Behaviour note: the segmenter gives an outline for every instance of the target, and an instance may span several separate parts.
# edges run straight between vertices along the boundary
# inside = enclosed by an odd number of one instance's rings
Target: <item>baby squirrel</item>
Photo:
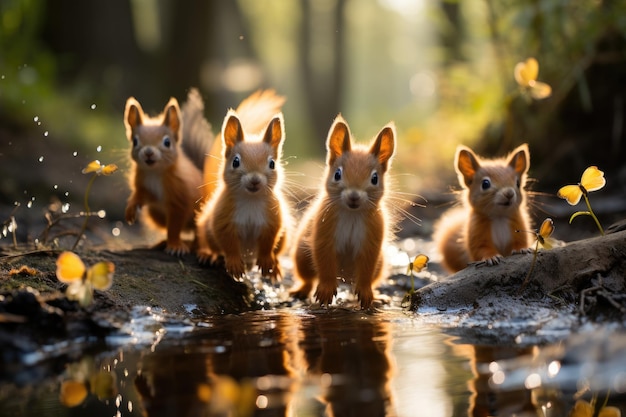
[[[480,159],[471,149],[461,145],[456,149],[455,166],[460,183],[464,189],[463,207],[452,209],[445,213],[435,226],[434,239],[443,258],[442,265],[451,272],[456,272],[466,267],[470,262],[483,261],[490,265],[497,264],[503,256],[507,256],[514,252],[529,249],[529,218],[524,188],[530,161],[528,145],[524,144],[515,149],[507,158],[491,160]]]
[[[198,255],[200,262],[213,261],[223,255],[227,272],[235,278],[239,278],[256,263],[263,276],[268,276],[273,280],[281,275],[278,257],[285,246],[286,232],[289,222],[289,213],[285,199],[282,194],[282,168],[280,162],[285,134],[283,116],[280,110],[285,98],[276,95],[271,89],[254,94],[240,104],[236,111],[229,110],[224,120],[220,140],[223,149],[221,175],[217,182],[217,187],[197,218]],[[215,176],[211,177],[212,168],[207,165],[216,165],[216,158],[206,161],[205,183],[216,183]],[[218,153],[214,148],[211,153]]]
[[[143,219],[150,225],[158,229],[165,229],[167,233],[165,251],[173,255],[180,255],[190,252],[189,247],[180,238],[181,231],[195,231],[194,217],[203,197],[201,187],[203,183],[202,165],[213,137],[210,126],[203,115],[204,105],[197,89],[190,89],[182,114],[176,99],[171,98],[160,115],[156,117],[150,117],[145,114],[139,102],[133,96],[127,99],[124,118],[127,137],[132,146],[131,150],[132,164],[129,179],[131,194],[128,199],[125,211],[125,220],[131,224],[135,222],[138,209],[143,208]]]
[[[395,127],[391,122],[381,130],[368,148],[363,145],[353,143],[349,127],[340,114],[331,126],[327,140],[327,159],[325,175],[325,185],[303,219],[294,251],[295,275],[302,281],[299,287],[291,292],[295,297],[303,299],[308,297],[313,287],[314,281],[318,279],[315,297],[323,305],[329,305],[338,290],[338,276],[355,285],[355,292],[363,309],[369,308],[374,300],[373,287],[384,272],[383,244],[386,240],[389,227],[385,201],[385,175],[390,166],[395,146]]]

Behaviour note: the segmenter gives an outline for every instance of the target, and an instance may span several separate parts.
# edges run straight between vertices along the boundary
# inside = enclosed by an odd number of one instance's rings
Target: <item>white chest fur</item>
[[[365,238],[365,229],[364,218],[358,213],[342,211],[339,213],[337,227],[335,231],[335,240],[336,250],[341,253],[356,255],[359,252]]]
[[[265,206],[264,202],[257,199],[250,198],[239,201],[235,208],[234,221],[239,232],[240,238],[244,241],[253,241],[257,239],[260,233],[261,228],[267,224],[267,219],[265,219]]]
[[[145,177],[144,185],[149,192],[153,194],[155,198],[159,201],[163,201],[164,195],[163,187],[160,173],[148,173]]]
[[[508,218],[497,218],[492,221],[492,228],[491,232],[494,245],[502,255],[509,255],[508,253],[504,253],[506,249],[510,244],[512,239],[511,230]]]

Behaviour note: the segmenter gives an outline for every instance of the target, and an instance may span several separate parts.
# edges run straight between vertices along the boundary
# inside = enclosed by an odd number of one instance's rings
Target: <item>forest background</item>
[[[549,194],[548,204],[564,204],[554,195],[561,185],[577,182],[586,166],[597,165],[607,177],[606,200],[593,205],[600,212],[626,211],[626,2],[609,0],[524,0],[512,3],[504,0],[445,1],[405,0],[239,0],[235,1],[171,0],[86,1],[58,0],[6,0],[0,3],[0,221],[11,215],[39,218],[52,205],[81,207],[87,178],[80,170],[92,159],[118,164],[125,172],[130,160],[123,124],[125,99],[134,95],[151,114],[159,113],[171,95],[183,102],[190,87],[198,86],[206,102],[206,114],[216,134],[227,109],[258,88],[273,88],[289,98],[284,108],[286,127],[285,160],[292,185],[315,186],[321,174],[326,134],[334,117],[341,111],[359,140],[369,140],[388,120],[396,121],[399,142],[393,170],[397,189],[425,197],[437,207],[439,196],[451,196],[449,187],[457,184],[452,162],[456,145],[463,143],[488,156],[503,155],[524,141],[530,144],[532,189]],[[92,194],[92,207],[105,208],[109,219],[122,219],[126,192],[126,176],[117,174],[102,182]],[[539,60],[539,80],[553,87],[549,98],[536,100],[523,93],[512,74],[516,64],[532,56]],[[27,226],[20,228],[22,236],[32,235]]]

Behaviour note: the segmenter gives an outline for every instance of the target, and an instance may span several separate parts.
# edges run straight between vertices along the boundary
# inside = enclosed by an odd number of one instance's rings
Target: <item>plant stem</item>
[[[529,281],[530,277],[535,265],[537,259],[539,244],[539,240],[537,240],[530,268],[522,284],[518,293],[523,291],[527,285]]]
[[[88,202],[88,197],[92,186],[97,176],[95,173],[90,180],[87,186],[85,193],[84,200],[85,214],[85,218],[81,229],[73,246],[71,250],[74,251],[80,241],[83,234],[86,230],[88,221],[90,214],[90,210]]]
[[[589,213],[594,220],[602,236],[606,235],[605,234],[603,229],[598,219],[594,213],[592,209],[587,195],[583,194]]]

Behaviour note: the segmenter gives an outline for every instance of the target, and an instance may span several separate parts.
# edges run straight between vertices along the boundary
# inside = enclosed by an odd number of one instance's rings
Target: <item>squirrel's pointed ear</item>
[[[180,109],[178,103],[176,99],[172,97],[170,99],[165,107],[163,115],[163,125],[168,127],[175,133],[177,142],[182,139],[180,134],[181,124]]]
[[[394,154],[395,146],[395,135],[396,137],[395,126],[393,123],[388,123],[379,133],[370,149],[370,153],[376,157],[384,170],[387,170],[390,160]]]
[[[284,138],[284,130],[283,125],[284,125],[282,113],[278,113],[270,122],[268,126],[264,136],[263,141],[269,144],[273,149],[278,150],[282,143]]]
[[[332,165],[336,159],[342,155],[343,153],[351,150],[351,136],[349,127],[347,123],[340,114],[338,115],[329,131],[329,135],[327,139],[328,160],[328,164]]]
[[[229,111],[225,118],[222,129],[222,136],[224,143],[227,148],[232,148],[236,143],[244,140],[244,136],[242,127],[239,119],[233,110],[229,110]]]
[[[516,173],[521,176],[527,172],[530,166],[530,157],[529,153],[528,144],[523,144],[516,148],[511,154],[508,161],[508,165],[513,168]]]
[[[461,145],[458,146],[455,158],[455,167],[459,176],[459,179],[462,180],[465,185],[469,187],[472,182],[476,172],[480,167],[477,157],[471,149]]]
[[[124,117],[124,121],[126,128],[128,138],[130,139],[132,130],[143,123],[144,114],[142,108],[140,104],[134,97],[127,98]]]

